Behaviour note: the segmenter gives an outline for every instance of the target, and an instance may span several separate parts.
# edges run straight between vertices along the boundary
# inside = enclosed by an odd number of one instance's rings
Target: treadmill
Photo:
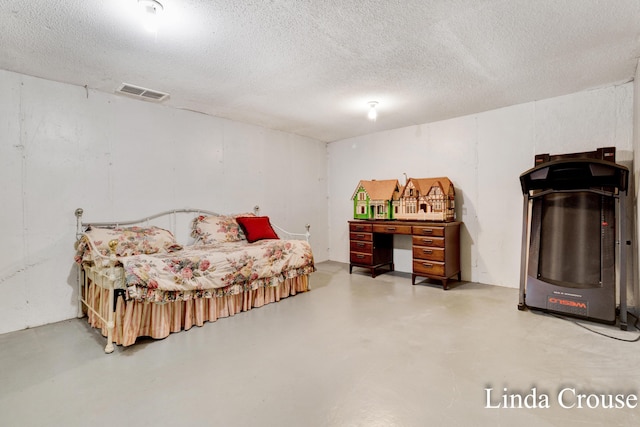
[[[609,324],[616,324],[616,264],[619,272],[620,307],[619,311],[620,329],[627,330],[625,245],[620,245],[617,258],[615,248],[625,234],[625,204],[628,182],[628,168],[615,163],[615,147],[607,147],[591,152],[550,156],[546,154],[535,156],[535,167],[520,175],[523,198],[523,218],[520,286],[518,310],[529,308]]]

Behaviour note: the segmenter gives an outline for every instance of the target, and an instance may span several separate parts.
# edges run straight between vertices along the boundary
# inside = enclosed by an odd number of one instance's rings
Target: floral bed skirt
[[[190,329],[194,325],[201,326],[207,321],[212,322],[222,317],[232,316],[242,311],[247,311],[308,290],[308,274],[287,279],[275,286],[261,287],[232,295],[226,295],[164,303],[154,303],[131,300],[127,301],[121,296],[117,298],[115,314],[114,342],[119,345],[128,346],[134,344],[138,337],[151,337],[160,340],[172,333]],[[93,307],[99,307],[103,318],[108,318],[108,291],[91,283],[88,290],[87,300],[92,302]],[[93,312],[87,311],[88,321],[91,326],[100,329],[103,335],[107,337],[107,326]]]

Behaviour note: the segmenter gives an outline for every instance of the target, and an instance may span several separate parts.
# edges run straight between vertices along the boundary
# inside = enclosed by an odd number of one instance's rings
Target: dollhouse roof
[[[398,180],[394,179],[395,180],[361,180],[358,185],[351,199],[355,198],[359,188],[363,187],[371,200],[397,200],[399,196],[400,186]]]
[[[450,190],[454,190],[451,192],[455,193],[455,189],[452,182],[446,177],[438,177],[434,178],[410,178],[406,183],[413,182],[415,187],[420,195],[425,195],[429,193],[430,189],[434,186],[439,186],[444,194],[448,195]]]

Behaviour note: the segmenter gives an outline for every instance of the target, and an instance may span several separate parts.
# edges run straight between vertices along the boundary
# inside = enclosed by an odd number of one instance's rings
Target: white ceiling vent
[[[140,99],[143,99],[156,102],[161,102],[165,100],[169,97],[169,94],[129,84],[123,83],[116,91],[116,93],[120,93],[126,95]]]

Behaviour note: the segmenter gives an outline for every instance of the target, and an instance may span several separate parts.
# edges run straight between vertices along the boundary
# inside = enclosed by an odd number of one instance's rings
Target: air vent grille
[[[140,99],[145,99],[150,101],[159,102],[163,101],[169,97],[169,94],[125,83],[123,83],[115,92]]]

